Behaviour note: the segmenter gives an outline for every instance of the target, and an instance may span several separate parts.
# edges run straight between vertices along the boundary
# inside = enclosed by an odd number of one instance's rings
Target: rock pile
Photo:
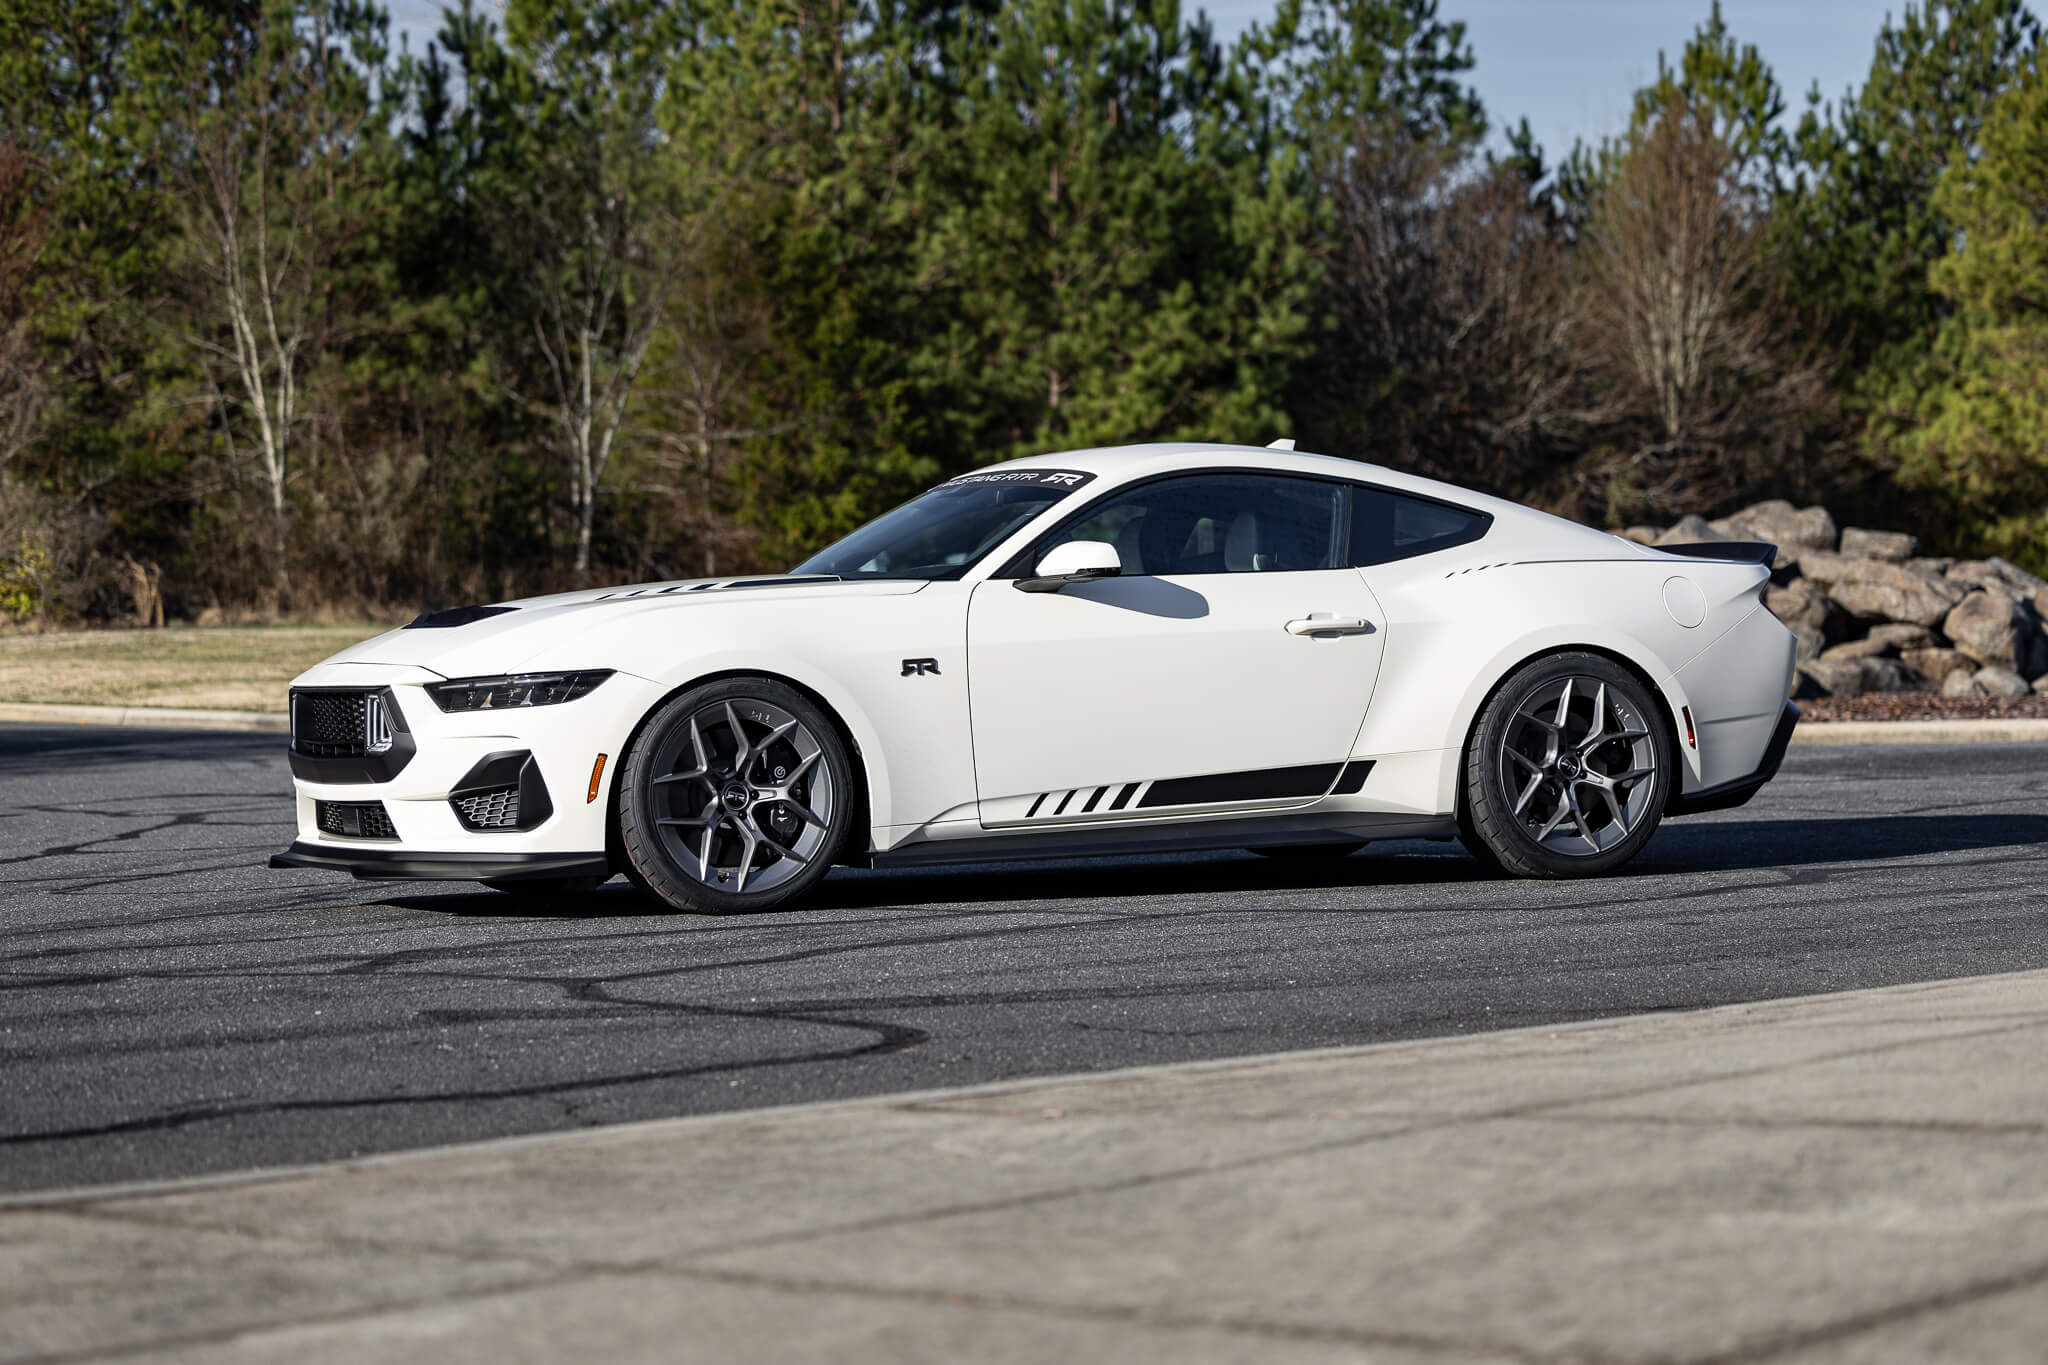
[[[1760,503],[1713,522],[1690,514],[1672,527],[1634,526],[1620,534],[1648,546],[1723,540],[1768,541],[1779,548],[1765,603],[1800,639],[1794,697],[1936,690],[1945,695],[2011,697],[2048,692],[2048,582],[2001,559],[1965,560],[1920,557],[1918,539],[1906,533],[1839,527],[1825,507],[1796,508],[1781,500]]]

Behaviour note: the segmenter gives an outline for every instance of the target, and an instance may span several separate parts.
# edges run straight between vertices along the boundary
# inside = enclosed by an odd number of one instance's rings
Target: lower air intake
[[[381,840],[396,840],[398,836],[382,802],[349,802],[315,801],[316,824],[323,833],[343,838]]]
[[[518,785],[468,791],[452,798],[450,803],[461,823],[470,830],[483,831],[516,829],[520,827],[521,802]]]

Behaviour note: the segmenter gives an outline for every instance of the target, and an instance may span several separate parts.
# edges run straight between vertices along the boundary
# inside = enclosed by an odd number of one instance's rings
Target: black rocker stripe
[[[1108,787],[1098,787],[1094,792],[1084,807],[1081,813],[1086,814],[1094,811],[1108,790]]]
[[[1373,760],[1354,760],[1347,763],[1331,794],[1336,795],[1353,795],[1361,791],[1374,764]]]
[[[1036,798],[1024,817],[1028,819],[1036,816],[1040,808],[1047,799],[1048,794],[1042,792]]]
[[[1069,804],[1077,793],[1078,789],[1067,792],[1053,813],[1055,816],[1064,814]]]
[[[1291,767],[1205,775],[1154,782],[1139,802],[1140,808],[1321,796],[1330,790],[1343,764],[1314,764]]]
[[[1132,782],[1124,785],[1109,809],[1114,812],[1124,809],[1130,802],[1141,784],[1136,782]]]

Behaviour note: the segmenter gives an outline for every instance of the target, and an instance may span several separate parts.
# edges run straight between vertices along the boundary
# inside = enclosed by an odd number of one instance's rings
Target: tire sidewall
[[[851,832],[855,812],[862,807],[845,741],[833,719],[800,691],[770,679],[740,677],[700,684],[670,698],[653,712],[629,748],[616,785],[615,796],[625,871],[641,889],[680,911],[722,915],[759,912],[778,908],[812,891],[841,857]],[[708,705],[747,698],[775,705],[807,726],[820,745],[821,759],[834,785],[835,800],[819,855],[787,882],[762,893],[733,893],[710,887],[676,866],[659,834],[648,765],[674,728]]]
[[[1574,651],[1529,663],[1509,676],[1483,710],[1466,755],[1466,813],[1460,824],[1484,859],[1520,876],[1567,877],[1599,875],[1630,861],[1654,835],[1670,799],[1676,758],[1658,694],[1628,670],[1604,656]],[[1631,705],[1644,716],[1657,765],[1650,807],[1640,826],[1615,847],[1584,858],[1560,853],[1537,843],[1512,813],[1512,801],[1498,759],[1506,729],[1529,694],[1567,675],[1588,676],[1624,691]]]

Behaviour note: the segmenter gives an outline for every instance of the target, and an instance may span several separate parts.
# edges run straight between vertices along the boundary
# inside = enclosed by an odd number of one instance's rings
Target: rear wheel
[[[1464,759],[1461,835],[1475,856],[1518,876],[1555,878],[1593,875],[1609,871],[1633,857],[1655,832],[1669,795],[1674,758],[1649,688],[1605,656],[1574,652],[1526,665],[1507,680],[1482,711]]]
[[[821,710],[790,687],[764,679],[732,679],[700,686],[670,701],[653,716],[627,756],[617,784],[620,839],[628,875],[643,889],[678,910],[723,914],[772,909],[800,897],[822,880],[844,847],[855,807],[851,766],[835,728]]]

